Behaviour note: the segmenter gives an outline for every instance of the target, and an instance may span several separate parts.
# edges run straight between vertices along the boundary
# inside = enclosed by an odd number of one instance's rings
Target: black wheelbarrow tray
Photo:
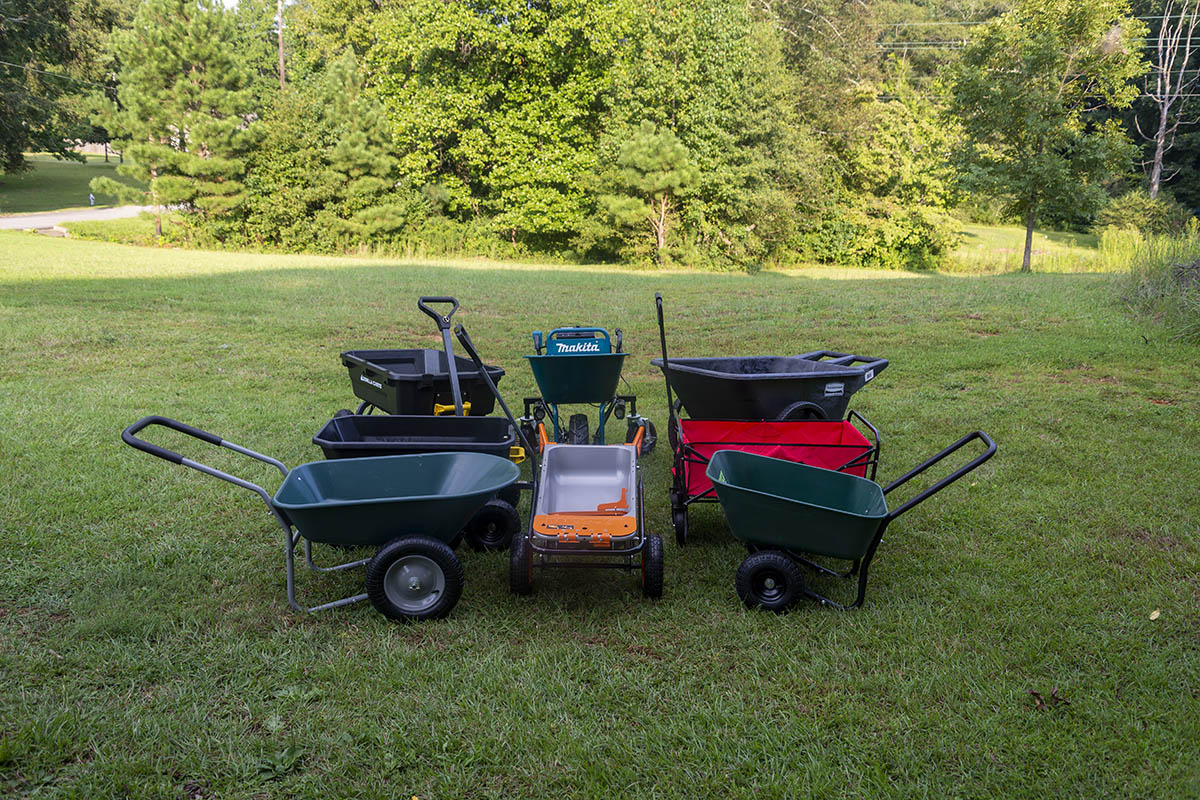
[[[823,350],[792,356],[763,356],[707,358],[671,358],[665,367],[662,359],[653,359],[651,363],[663,370],[684,407],[692,418],[757,420],[772,419],[841,419],[845,414],[851,396],[886,368],[889,360]]]
[[[801,595],[840,609],[860,607],[864,600],[868,568],[889,522],[986,462],[997,451],[994,443],[982,430],[971,433],[885,487],[863,477],[741,451],[721,450],[712,457],[706,472],[714,486],[732,532],[753,551],[740,565],[736,578],[736,590],[747,607],[783,612]],[[885,495],[976,439],[985,444],[985,452],[894,509],[889,509]],[[858,575],[858,593],[855,602],[846,607],[806,587],[799,564],[824,574],[846,578]],[[842,574],[816,563],[802,553],[852,561],[852,569]]]
[[[463,567],[449,544],[470,518],[489,500],[519,477],[519,468],[507,459],[481,453],[440,453],[370,457],[305,463],[289,471],[280,461],[224,440],[213,434],[165,417],[148,416],[128,427],[121,436],[127,444],[162,459],[203,472],[259,494],[285,533],[285,571],[288,604],[297,611],[315,612],[369,599],[384,616],[400,621],[440,618],[449,613],[458,601],[463,585]],[[155,424],[234,451],[278,468],[285,478],[273,497],[264,488],[136,437],[137,432]],[[311,569],[325,573],[365,566],[365,593],[307,608],[296,602],[294,552],[299,539],[304,540],[306,562]],[[313,563],[312,543],[378,548],[373,557],[325,567]]]

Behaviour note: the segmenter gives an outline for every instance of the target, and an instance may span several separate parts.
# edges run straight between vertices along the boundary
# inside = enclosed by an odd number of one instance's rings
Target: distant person
[[[88,197],[89,199],[89,205],[95,205],[95,198],[93,193],[89,193]]]

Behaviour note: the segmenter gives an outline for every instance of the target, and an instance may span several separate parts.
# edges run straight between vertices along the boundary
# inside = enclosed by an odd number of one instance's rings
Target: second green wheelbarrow
[[[744,541],[751,552],[738,569],[735,584],[739,598],[749,607],[784,612],[802,595],[839,609],[858,608],[864,601],[868,567],[890,522],[990,459],[997,447],[987,434],[976,430],[885,487],[862,477],[740,451],[722,450],[715,453],[707,469],[734,536]],[[982,454],[896,508],[889,510],[886,495],[976,439],[986,447]],[[805,586],[801,565],[832,577],[858,577],[857,599],[845,606]],[[841,573],[810,560],[809,555],[852,561],[850,570]]]

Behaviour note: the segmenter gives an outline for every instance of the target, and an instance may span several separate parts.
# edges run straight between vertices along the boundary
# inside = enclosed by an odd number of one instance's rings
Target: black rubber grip
[[[122,438],[125,443],[135,448],[175,464],[181,464],[183,460],[182,456],[170,450],[138,438],[136,434],[145,428],[154,425],[158,425],[169,428],[201,440],[217,445],[222,443],[222,438],[216,435],[166,417],[152,415],[143,418],[129,426],[122,433]]]

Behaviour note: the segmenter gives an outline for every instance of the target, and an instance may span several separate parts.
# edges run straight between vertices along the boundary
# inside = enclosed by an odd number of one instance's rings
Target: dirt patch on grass
[[[1179,549],[1182,545],[1179,541],[1170,535],[1148,531],[1144,528],[1129,527],[1116,529],[1115,533],[1117,537],[1133,541],[1145,546],[1151,547],[1158,550],[1167,551]]]

